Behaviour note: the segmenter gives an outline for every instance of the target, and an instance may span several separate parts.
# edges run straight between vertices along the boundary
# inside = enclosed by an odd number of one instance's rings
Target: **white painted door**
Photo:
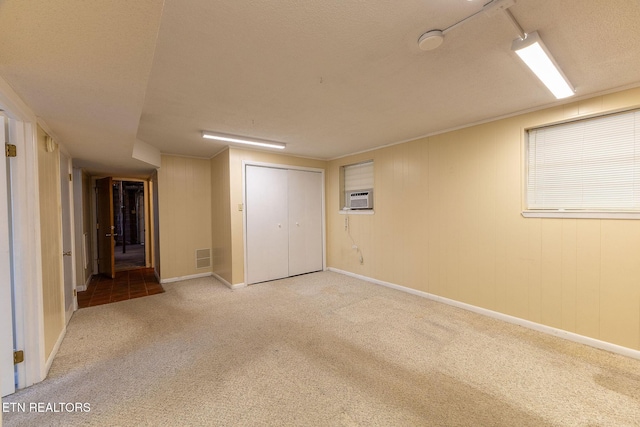
[[[323,270],[323,238],[322,215],[322,174],[318,172],[298,170],[288,170],[289,225],[289,276]]]
[[[62,223],[62,235],[63,253],[61,254],[63,261],[64,290],[66,323],[68,323],[76,307],[76,298],[74,295],[74,278],[72,250],[72,233],[70,191],[71,177],[69,165],[69,160],[64,154],[60,152],[60,172]]]
[[[250,284],[287,277],[288,273],[288,199],[287,170],[257,166],[247,165],[245,174],[246,194],[246,214],[247,274],[246,283]]]
[[[0,162],[0,385],[1,397],[15,392],[15,368],[13,362],[14,341],[13,330],[13,318],[11,276],[10,225],[7,174],[7,158],[3,156]],[[0,146],[5,147],[6,142],[7,122],[5,117],[0,114]]]

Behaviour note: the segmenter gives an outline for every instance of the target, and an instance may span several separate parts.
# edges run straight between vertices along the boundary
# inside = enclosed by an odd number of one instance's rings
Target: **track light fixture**
[[[572,96],[575,92],[573,88],[558,66],[536,31],[525,35],[525,38],[519,38],[513,41],[512,45],[512,49],[545,85],[553,94],[558,99],[560,99]]]
[[[537,31],[526,34],[509,9],[514,4],[516,0],[493,0],[484,5],[479,11],[448,27],[443,30],[431,30],[421,35],[418,41],[419,49],[427,51],[435,49],[443,43],[445,34],[483,12],[489,15],[493,15],[499,12],[503,12],[505,16],[509,19],[520,37],[512,42],[512,49],[536,75],[554,95],[558,100],[574,95],[575,91],[571,84],[556,63],[549,51],[543,43]]]
[[[255,146],[278,149],[283,149],[287,146],[284,143],[262,140],[251,138],[251,139],[238,136],[204,131],[202,133],[202,137],[206,139],[210,139],[233,143]]]

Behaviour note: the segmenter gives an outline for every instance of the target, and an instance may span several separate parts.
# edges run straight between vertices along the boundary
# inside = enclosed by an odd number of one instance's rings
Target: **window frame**
[[[376,195],[375,188],[375,167],[374,158],[347,164],[341,165],[339,171],[339,214],[370,215],[374,214],[375,200]],[[361,209],[352,209],[346,208],[346,184],[345,173],[346,169],[350,167],[363,165],[371,163],[372,172],[371,181],[371,186],[368,188],[363,188],[359,190],[371,190],[373,193],[372,198],[373,196],[372,202],[374,207]]]
[[[530,174],[529,159],[529,133],[531,130],[540,129],[583,121],[592,120],[613,115],[636,112],[640,114],[640,106],[634,106],[622,109],[596,113],[588,115],[584,115],[566,120],[541,124],[524,128],[522,134],[523,141],[521,146],[523,147],[522,162],[523,167],[522,196],[522,206],[521,215],[526,218],[563,218],[586,219],[640,219],[640,207],[636,210],[614,209],[590,209],[560,208],[556,209],[532,208],[528,208],[529,196],[529,178]]]

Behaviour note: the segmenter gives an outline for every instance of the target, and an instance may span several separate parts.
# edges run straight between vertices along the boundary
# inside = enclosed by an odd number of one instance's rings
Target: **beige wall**
[[[231,214],[232,276],[232,284],[244,283],[244,244],[243,221],[243,212],[238,210],[238,205],[243,204],[242,173],[242,161],[248,161],[311,168],[325,169],[327,164],[325,161],[295,157],[266,152],[240,149],[236,148],[229,148],[230,197]]]
[[[158,196],[161,278],[163,280],[212,272],[211,268],[196,268],[196,249],[202,249],[211,248],[211,175],[210,160],[164,155],[161,160],[162,164],[158,174]]]
[[[212,262],[213,272],[231,284],[233,283],[232,272],[232,249],[231,226],[230,184],[229,165],[229,150],[226,149],[211,159],[212,196],[211,200],[212,224]]]
[[[191,243],[191,250],[195,251],[193,243],[174,227],[185,227],[180,220],[187,213],[191,216],[188,222],[192,230],[188,233],[203,242],[208,235],[212,256],[212,271],[231,284],[239,284],[244,282],[244,252],[243,213],[238,206],[243,204],[242,173],[242,161],[249,161],[284,165],[324,169],[327,162],[258,151],[228,148],[209,160],[195,159],[163,155],[159,174],[160,258],[163,279],[201,273],[206,271],[195,271],[187,272],[185,268],[191,265],[191,259],[183,256],[181,261],[177,261],[177,251],[186,252],[184,247],[178,250],[175,246]],[[200,195],[188,194],[189,187],[197,187]],[[209,198],[201,197],[203,191],[209,191]],[[202,225],[203,221],[208,221],[207,230]],[[173,206],[178,198],[179,209]],[[207,186],[201,184],[203,179],[207,179]],[[204,203],[209,203],[206,209]]]
[[[460,130],[329,162],[327,178],[328,266],[427,292],[634,349],[640,349],[640,220],[614,220],[539,219],[522,217],[524,138],[524,128],[576,117],[640,105],[640,88],[626,91]],[[364,264],[360,265],[348,233],[344,231],[344,215],[339,214],[339,166],[374,158],[375,188],[374,215],[349,215],[351,234],[363,252]]]
[[[60,189],[60,166],[58,148],[51,152],[46,152],[46,133],[38,126],[37,134],[40,213],[43,291],[44,331],[44,341],[45,360],[49,358],[54,347],[65,327],[64,296],[62,262],[61,198]]]

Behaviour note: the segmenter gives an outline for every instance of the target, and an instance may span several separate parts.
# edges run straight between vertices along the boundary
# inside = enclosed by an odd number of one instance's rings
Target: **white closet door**
[[[318,172],[295,170],[288,170],[289,207],[289,276],[322,270],[323,266],[322,211],[322,174]]]
[[[285,277],[289,275],[288,263],[289,258],[288,235],[288,170],[247,165],[245,177],[246,187],[246,207],[247,274],[246,283],[251,284]]]

